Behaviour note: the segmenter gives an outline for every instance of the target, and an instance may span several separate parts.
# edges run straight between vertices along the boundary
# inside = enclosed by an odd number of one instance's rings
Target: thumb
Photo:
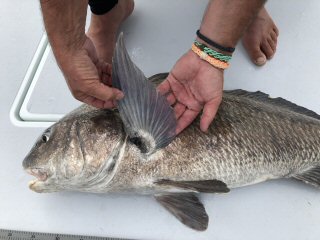
[[[104,84],[100,82],[96,82],[93,86],[91,86],[90,90],[86,92],[87,94],[103,101],[108,101],[119,100],[123,98],[124,96],[123,92],[115,88],[109,87]]]

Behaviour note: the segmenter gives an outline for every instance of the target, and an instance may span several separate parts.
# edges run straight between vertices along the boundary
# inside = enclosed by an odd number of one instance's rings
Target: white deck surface
[[[0,10],[0,53],[0,196],[0,228],[35,231],[119,237],[139,239],[253,239],[277,240],[284,239],[300,240],[305,239],[320,239],[320,191],[304,184],[289,180],[279,180],[233,190],[227,195],[201,195],[210,218],[208,230],[202,233],[196,232],[185,227],[148,196],[108,195],[99,195],[79,193],[36,194],[28,189],[27,184],[32,177],[23,172],[21,162],[44,128],[23,128],[14,126],[9,120],[9,111],[15,97],[43,33],[41,15],[37,1],[29,0],[3,0]],[[277,54],[265,67],[259,68],[252,65],[241,46],[239,45],[232,61],[232,67],[225,73],[225,89],[240,88],[250,90],[260,90],[274,97],[280,96],[315,111],[320,113],[319,41],[320,37],[320,2],[315,0],[303,1],[296,0],[288,1],[269,0],[267,7],[280,29],[280,35]],[[135,12],[128,20],[123,28],[129,52],[134,60],[147,76],[161,72],[169,71],[175,62],[189,47],[193,40],[195,31],[199,25],[206,1],[190,0],[171,1],[167,0],[150,1],[146,0],[137,0]],[[62,77],[50,54],[28,104],[28,109],[31,113],[52,114],[65,114],[80,104],[72,98]]]

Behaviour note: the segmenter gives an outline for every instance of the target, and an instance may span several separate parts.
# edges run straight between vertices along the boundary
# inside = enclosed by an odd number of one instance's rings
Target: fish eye
[[[42,141],[45,143],[49,141],[49,136],[47,134],[43,134],[42,137]]]
[[[51,132],[51,129],[50,128],[46,130],[41,137],[42,142],[45,143],[49,141]]]

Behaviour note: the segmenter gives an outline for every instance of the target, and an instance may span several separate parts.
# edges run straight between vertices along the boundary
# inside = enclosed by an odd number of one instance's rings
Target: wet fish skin
[[[125,135],[119,114],[111,110],[99,110],[87,105],[83,105],[78,108],[50,127],[40,136],[28,155],[24,158],[23,166],[29,173],[33,169],[39,169],[47,173],[47,179],[44,181],[35,181],[29,184],[31,189],[38,192],[50,192],[68,190],[74,190],[84,188],[85,185],[92,185],[92,182],[97,174],[112,155],[113,149],[118,145],[123,143]],[[45,134],[49,136],[48,141],[42,141]]]
[[[320,164],[320,121],[316,119],[279,107],[279,108],[245,97],[235,95],[231,92],[225,92],[221,106],[213,123],[206,134],[201,132],[198,127],[199,118],[172,141],[170,145],[150,156],[141,153],[138,147],[127,140],[121,125],[121,120],[117,111],[97,110],[87,106],[83,106],[53,126],[49,142],[44,146],[38,143],[24,162],[24,167],[40,166],[50,169],[54,169],[54,174],[62,183],[54,182],[60,186],[59,191],[64,189],[96,192],[121,191],[152,192],[162,191],[158,186],[154,186],[153,182],[158,179],[169,179],[177,181],[183,181],[217,179],[226,183],[229,188],[239,187],[275,178],[292,177]],[[124,148],[121,155],[121,159],[117,164],[117,169],[107,186],[86,187],[86,182],[104,165],[112,151],[120,151],[120,147]],[[60,175],[66,177],[63,181]],[[119,142],[118,149],[114,148]]]
[[[176,138],[169,146],[159,151],[149,159],[141,160],[144,156],[139,156],[139,152],[134,150],[135,146],[128,144],[124,155],[125,162],[119,165],[119,175],[116,174],[110,184],[119,189],[123,186],[129,186],[133,183],[141,187],[148,182],[151,190],[155,190],[153,183],[156,179],[169,179],[177,181],[196,181],[200,180],[217,179],[224,182],[229,188],[233,188],[252,184],[271,179],[292,177],[309,169],[320,165],[320,121],[282,108],[271,107],[266,103],[262,103],[225,92],[222,103],[214,122],[205,135],[199,129],[199,118]],[[128,182],[123,177],[124,175],[128,176]]]
[[[320,161],[320,120],[279,107],[270,106],[266,103],[245,97],[236,95],[232,92],[225,92],[222,103],[215,120],[206,134],[201,132],[198,127],[199,118],[173,140],[171,144],[150,156],[143,154],[136,145],[130,142],[123,128],[118,111],[106,110],[100,110],[84,105],[79,108],[51,127],[49,141],[44,143],[41,137],[24,161],[23,166],[27,169],[43,169],[49,177],[44,181],[38,180],[31,185],[31,189],[40,192],[64,191],[68,190],[100,193],[109,192],[130,192],[148,194],[198,192],[194,190],[179,188],[173,186],[155,184],[160,179],[168,179],[172,181],[197,181],[215,179],[222,181],[230,188],[238,187],[252,184],[275,178],[286,178],[293,177],[298,178],[311,169],[319,169]],[[204,230],[208,225],[204,224],[196,230]],[[310,183],[315,185],[319,178]],[[112,164],[111,155],[115,156]]]

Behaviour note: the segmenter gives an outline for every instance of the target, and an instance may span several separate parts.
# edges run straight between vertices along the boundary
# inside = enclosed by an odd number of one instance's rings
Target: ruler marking
[[[50,233],[36,232],[21,231],[5,229],[0,229],[0,240],[128,240],[130,239],[119,238],[109,237],[87,236],[83,235],[65,234]]]

